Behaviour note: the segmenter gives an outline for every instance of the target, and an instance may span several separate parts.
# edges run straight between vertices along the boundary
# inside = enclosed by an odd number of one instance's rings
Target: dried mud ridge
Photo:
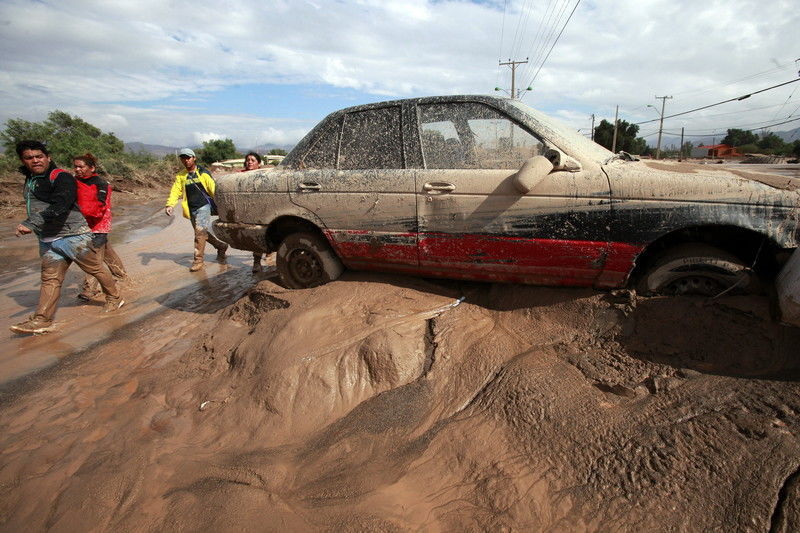
[[[102,354],[88,355],[72,376],[2,408],[2,469],[0,473],[0,527],[4,530],[227,530],[256,529],[356,531],[371,530],[746,530],[797,531],[800,526],[800,400],[798,351],[800,331],[770,322],[765,299],[638,298],[631,294],[499,285],[432,283],[413,279],[347,274],[341,281],[311,290],[287,291],[266,280],[202,327],[209,332],[176,359],[170,344],[138,358],[124,355],[125,341]],[[197,334],[195,325],[178,333]],[[148,336],[168,333],[168,325]]]

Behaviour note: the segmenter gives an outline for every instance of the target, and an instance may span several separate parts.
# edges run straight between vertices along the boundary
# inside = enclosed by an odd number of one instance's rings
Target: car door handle
[[[318,191],[322,188],[321,187],[318,183],[312,182],[304,182],[298,184],[298,189],[301,191]]]
[[[456,188],[454,184],[446,182],[426,182],[423,186],[423,190],[430,192],[430,191],[445,192],[453,192]]]

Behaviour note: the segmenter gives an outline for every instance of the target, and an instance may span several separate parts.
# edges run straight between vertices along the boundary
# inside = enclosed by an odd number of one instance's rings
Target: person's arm
[[[176,204],[183,194],[183,184],[180,176],[176,176],[176,177],[171,189],[170,194],[166,202],[165,208],[165,212],[168,216],[172,216],[173,212],[173,206]]]
[[[40,213],[45,222],[60,218],[65,218],[76,203],[76,191],[77,189],[75,179],[72,175],[66,172],[60,172],[50,186],[52,187],[50,198],[49,206]]]
[[[203,169],[201,175],[203,179],[202,180],[204,187],[209,196],[214,197],[215,195],[216,183],[212,176],[207,170]]]

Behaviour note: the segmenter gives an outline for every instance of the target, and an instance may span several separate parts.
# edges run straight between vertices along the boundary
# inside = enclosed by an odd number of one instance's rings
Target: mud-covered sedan
[[[345,268],[379,270],[438,277],[606,288],[633,286],[644,292],[716,294],[727,289],[748,290],[755,286],[759,271],[772,274],[799,242],[800,194],[787,178],[700,165],[638,161],[624,153],[614,154],[549,117],[517,101],[485,96],[449,96],[398,100],[353,107],[332,113],[305,136],[276,170],[259,170],[220,177],[216,195],[220,217],[213,227],[219,237],[238,249],[277,253],[277,265],[283,284],[293,288],[311,287],[336,279]]]

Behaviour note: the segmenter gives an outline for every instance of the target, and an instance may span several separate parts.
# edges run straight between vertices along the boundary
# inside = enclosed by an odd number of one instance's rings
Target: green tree
[[[760,149],[774,153],[781,150],[785,144],[782,139],[773,133],[769,133],[761,137],[756,144]]]
[[[51,112],[46,120],[40,123],[27,121],[19,119],[9,119],[6,123],[6,129],[0,133],[0,141],[5,145],[5,153],[10,156],[16,157],[15,148],[16,143],[22,140],[39,140],[46,144],[54,160],[62,164],[70,163],[73,156],[90,152],[101,159],[121,156],[124,151],[124,143],[112,133],[104,133],[98,128],[80,118],[55,109]]]
[[[616,150],[639,155],[644,153],[647,149],[646,141],[642,138],[636,137],[639,130],[639,126],[623,120],[619,120],[617,135]],[[614,130],[613,124],[603,119],[595,129],[594,140],[599,144],[611,150],[613,142]]]
[[[231,139],[228,138],[224,139],[216,139],[208,141],[204,141],[203,146],[199,151],[198,158],[200,162],[206,165],[219,161],[241,157]]]
[[[725,144],[730,146],[737,147],[756,143],[758,136],[750,131],[735,128],[727,130],[727,135],[722,139],[721,144]]]
[[[787,155],[792,155],[796,157],[800,157],[800,140],[795,140],[789,147],[788,152],[787,150]]]
[[[289,153],[287,151],[282,149],[276,148],[274,148],[268,152],[268,155],[278,155],[285,156]]]

